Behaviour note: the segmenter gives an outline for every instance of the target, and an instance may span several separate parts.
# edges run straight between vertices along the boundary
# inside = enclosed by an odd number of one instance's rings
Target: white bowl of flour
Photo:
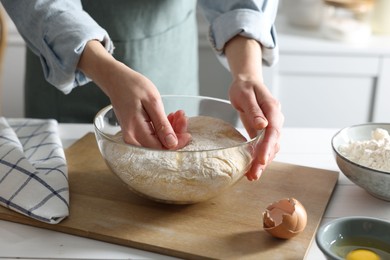
[[[356,125],[345,128],[336,133],[332,139],[332,146],[337,165],[346,177],[372,195],[378,198],[390,201],[390,123],[370,123],[366,124]]]
[[[139,195],[157,201],[176,204],[189,204],[204,201],[221,194],[240,180],[251,167],[254,147],[261,138],[261,134],[253,139],[247,139],[242,133],[242,125],[236,111],[228,101],[214,98],[194,96],[162,96],[166,114],[179,110],[184,110],[188,119],[189,124],[188,129],[192,136],[191,142],[185,147],[177,151],[167,150],[159,150],[130,145],[123,142],[120,132],[120,127],[116,119],[111,106],[102,109],[97,115],[94,122],[95,126],[95,133],[100,151],[107,164],[114,174],[118,176],[128,187],[132,191]]]

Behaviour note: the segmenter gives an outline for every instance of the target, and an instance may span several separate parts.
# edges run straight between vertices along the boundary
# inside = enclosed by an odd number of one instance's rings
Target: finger
[[[178,140],[178,144],[175,148],[175,150],[180,149],[184,147],[191,141],[192,137],[189,133],[184,133],[180,134],[181,133],[177,134]]]
[[[134,134],[134,128],[136,124],[134,123],[133,122],[132,118],[126,117],[123,120],[120,113],[119,114],[115,106],[113,106],[113,108],[114,112],[121,127],[122,138],[125,143],[137,146],[141,146],[141,142],[140,144]]]
[[[249,121],[251,120],[244,114],[246,113],[240,112],[240,117],[243,124],[250,138],[253,138],[257,136],[257,130],[254,128],[253,128],[251,123]]]
[[[158,149],[162,149],[163,147],[161,143],[158,139],[156,135],[154,134],[154,130],[150,123],[148,122],[144,122],[138,123],[134,121],[131,130],[128,130],[125,128],[122,129],[122,133],[124,142],[128,144],[150,148]]]
[[[168,113],[167,119],[168,117],[168,121],[172,124],[170,125],[173,125],[174,119],[174,113],[173,112],[169,114]]]
[[[253,138],[257,136],[259,130],[264,129],[268,124],[268,122],[264,115],[263,111],[260,108],[254,95],[251,95],[245,98],[249,101],[244,103],[239,107],[236,107],[240,113],[240,117],[243,124],[250,138]]]
[[[136,120],[133,121],[133,127],[131,128],[132,132],[130,130],[130,140],[125,140],[126,142],[131,144],[138,145],[149,148],[160,149],[165,149],[156,135],[155,130],[151,122],[142,117],[141,117]]]
[[[247,179],[250,181],[254,181],[258,180],[261,176],[264,170],[264,168],[265,166],[258,163],[254,161],[250,169],[246,174]]]
[[[172,122],[172,126],[177,136],[178,140],[178,144],[175,149],[180,149],[187,145],[190,141],[191,141],[192,137],[190,133],[188,133],[188,120],[183,110],[179,110],[174,113],[174,114]]]
[[[136,146],[142,146],[132,134],[131,132],[127,131],[127,130],[122,128],[122,136],[123,140],[126,144],[130,144]]]
[[[168,115],[170,116],[169,120],[175,132],[176,132],[175,125],[176,127],[177,121],[177,120],[180,115],[178,112],[178,111],[174,112],[173,112]]]
[[[168,115],[168,119],[173,129],[176,134],[180,133],[184,133],[187,132],[187,125],[188,127],[187,118],[183,110],[179,110],[174,113],[171,113]]]
[[[161,143],[156,136],[154,128],[148,115],[141,106],[141,103],[138,110],[137,108],[138,113],[135,113],[132,117],[127,116],[122,119],[118,117],[121,126],[121,130],[124,142],[132,145],[158,149],[162,149],[163,147]]]
[[[255,157],[258,161],[261,164],[265,165],[274,158],[275,154],[277,153],[280,146],[279,144],[280,134],[279,130],[275,128],[271,127],[265,129],[264,137],[263,138],[257,145],[255,153]]]
[[[173,126],[175,133],[186,133],[188,130],[188,119],[185,115],[184,111],[182,110],[180,110],[176,112],[175,115],[174,125]]]
[[[255,152],[254,157],[251,168],[246,174],[247,180],[254,181],[259,179],[264,171],[266,167],[275,157],[275,156],[280,149],[279,138],[280,140],[280,133],[276,129],[270,128],[265,130],[266,132],[262,141],[258,143]]]
[[[170,113],[167,117],[173,128],[176,134],[178,141],[178,145],[174,148],[175,150],[180,149],[184,147],[191,141],[192,137],[188,132],[187,127],[188,129],[188,120],[183,110],[179,110],[174,113]]]
[[[243,103],[242,108],[242,109],[244,113],[245,119],[249,127],[253,129],[260,130],[264,128],[268,125],[268,122],[259,104],[261,104],[258,100],[256,96],[257,95],[250,94],[252,95],[248,95],[246,99],[247,101]]]
[[[153,99],[155,100],[144,102],[143,104],[144,108],[151,120],[156,134],[159,140],[163,146],[169,149],[172,149],[176,147],[178,143],[177,137],[172,127],[170,122],[165,114],[163,105],[161,99]]]
[[[259,179],[262,175],[266,168],[268,164],[263,164],[259,161],[257,157],[255,157],[253,161],[250,169],[246,174],[247,179],[250,181],[255,181]],[[274,149],[275,152],[270,156],[268,162],[273,161],[277,152],[278,152],[280,147],[279,144],[277,144]]]

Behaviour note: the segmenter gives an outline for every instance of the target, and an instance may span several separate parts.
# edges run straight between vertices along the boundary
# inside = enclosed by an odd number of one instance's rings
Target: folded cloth
[[[67,168],[65,156],[61,141],[58,132],[57,121],[53,120],[33,119],[7,119],[0,116],[0,205],[1,205],[20,213],[43,222],[54,224],[58,223],[69,215],[69,194]]]

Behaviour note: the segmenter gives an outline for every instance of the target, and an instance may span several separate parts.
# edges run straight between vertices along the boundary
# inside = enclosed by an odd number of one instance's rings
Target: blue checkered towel
[[[69,214],[69,195],[67,171],[67,167],[64,152],[57,128],[57,122],[54,120],[30,119],[7,119],[0,116],[0,205],[4,206],[25,215],[44,222],[55,224],[59,222]]]

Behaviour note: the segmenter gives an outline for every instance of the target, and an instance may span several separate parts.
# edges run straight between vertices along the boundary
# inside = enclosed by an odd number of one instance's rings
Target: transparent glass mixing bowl
[[[126,144],[116,135],[121,129],[111,106],[107,106],[98,112],[94,120],[95,133],[99,149],[109,168],[134,192],[140,195],[156,201],[175,204],[190,204],[204,201],[219,195],[240,180],[251,167],[254,148],[261,139],[263,133],[261,131],[258,136],[233,146],[224,148],[196,151],[176,151],[152,149]],[[180,110],[184,110],[187,117],[206,116],[221,119],[231,124],[245,136],[245,131],[242,127],[238,114],[228,101],[209,97],[195,96],[175,96],[162,96],[164,107],[166,114]],[[220,161],[224,161],[220,169],[214,165],[221,165]]]

